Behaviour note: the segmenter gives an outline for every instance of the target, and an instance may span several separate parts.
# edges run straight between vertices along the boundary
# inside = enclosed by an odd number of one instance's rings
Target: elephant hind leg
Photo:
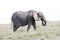
[[[13,24],[13,32],[16,32],[17,30],[20,26],[20,24],[18,25]]]
[[[15,19],[14,21],[13,19],[13,32],[14,32],[19,28],[21,24],[20,24],[19,20]]]
[[[16,32],[16,25],[13,25],[13,32]]]

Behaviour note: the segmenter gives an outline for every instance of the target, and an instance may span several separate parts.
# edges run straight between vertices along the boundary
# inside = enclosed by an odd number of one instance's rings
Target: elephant
[[[21,11],[14,12],[11,18],[11,20],[13,23],[13,32],[16,32],[17,29],[22,26],[28,25],[27,30],[27,32],[30,28],[32,24],[33,27],[35,31],[36,29],[36,22],[34,21],[38,21],[41,20],[43,26],[46,26],[46,19],[43,14],[44,13],[40,12],[34,10],[30,10],[25,12]]]

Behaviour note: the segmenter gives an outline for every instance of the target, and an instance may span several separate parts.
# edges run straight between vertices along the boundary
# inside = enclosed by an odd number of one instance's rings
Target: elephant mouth
[[[42,25],[45,26],[46,26],[46,20],[42,20]]]

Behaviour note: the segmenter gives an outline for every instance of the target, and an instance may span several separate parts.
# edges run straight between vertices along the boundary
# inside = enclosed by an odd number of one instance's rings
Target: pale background
[[[26,11],[31,10],[42,11],[48,21],[60,21],[60,0],[0,0],[0,23],[10,23],[11,21],[11,17],[14,12],[19,11]]]

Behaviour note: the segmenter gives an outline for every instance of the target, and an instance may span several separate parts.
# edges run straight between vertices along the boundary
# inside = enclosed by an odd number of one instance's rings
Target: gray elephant
[[[31,24],[36,31],[36,22],[34,21],[38,21],[41,20],[42,21],[42,25],[45,26],[46,24],[46,20],[43,14],[41,13],[43,12],[39,12],[32,10],[30,10],[26,12],[20,11],[16,12],[13,14],[11,19],[13,23],[13,32],[14,32],[21,26],[22,26],[28,25],[27,32],[30,28],[31,26]]]

